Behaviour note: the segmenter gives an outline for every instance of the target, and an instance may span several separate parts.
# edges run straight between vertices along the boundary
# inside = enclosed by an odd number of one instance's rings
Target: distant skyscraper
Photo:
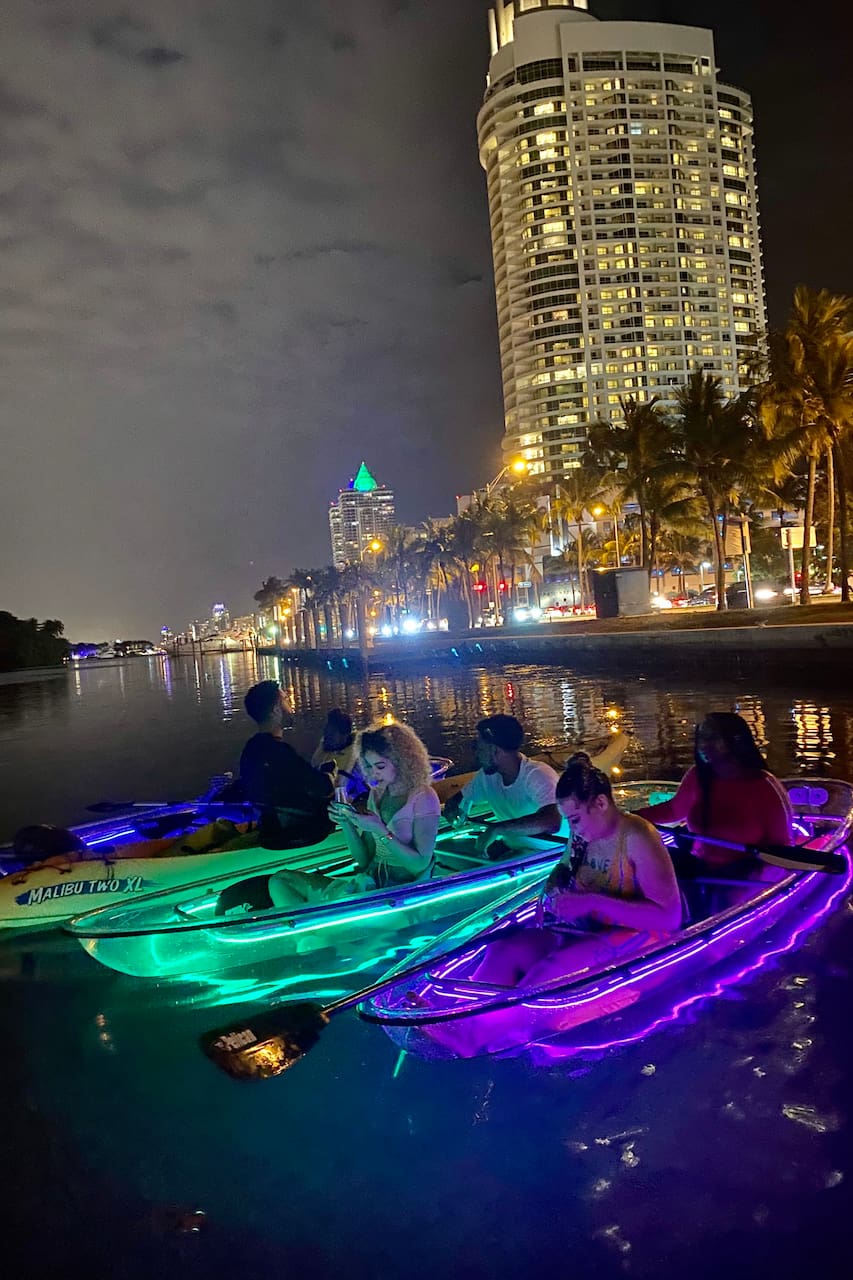
[[[701,28],[634,21],[599,21],[586,11],[588,0],[499,0],[489,16],[492,55],[484,104],[478,116],[480,158],[487,175],[505,407],[504,452],[526,457],[532,472],[554,479],[578,463],[589,421],[619,416],[619,397],[667,397],[696,368],[721,377],[726,394],[739,390],[745,349],[765,325],[751,103],[746,92],[717,81],[712,32]]]
[[[209,622],[210,629],[212,634],[223,634],[229,629],[230,623],[230,615],[225,605],[221,603],[217,603],[212,606],[211,615]]]
[[[394,494],[388,487],[378,485],[363,461],[355,478],[350,481],[348,487],[340,491],[337,501],[331,504],[329,515],[333,562],[338,568],[349,562],[362,561],[366,551],[370,553],[372,541],[382,542],[395,520]]]

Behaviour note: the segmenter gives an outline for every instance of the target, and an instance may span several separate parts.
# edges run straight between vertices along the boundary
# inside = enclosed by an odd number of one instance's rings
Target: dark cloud
[[[344,52],[353,51],[357,48],[357,43],[354,36],[345,32],[340,31],[333,32],[330,38],[330,45],[335,52]]]
[[[121,199],[128,205],[137,209],[155,211],[193,205],[203,200],[211,190],[214,184],[210,181],[199,179],[173,189],[169,189],[132,174],[123,174],[116,179],[116,190]]]
[[[10,91],[6,85],[0,79],[0,117],[5,117],[16,120],[46,114],[43,106],[22,94]]]
[[[451,264],[449,268],[449,274],[452,284],[457,287],[463,287],[472,284],[478,284],[482,283],[484,279],[484,275],[482,271],[478,271],[460,264]]]
[[[153,67],[159,67],[173,64],[184,60],[187,56],[178,50],[166,48],[162,46],[153,46],[153,47],[141,49],[136,55],[137,60]]]
[[[237,309],[231,302],[224,300],[220,300],[215,302],[204,304],[204,308],[227,324],[232,325],[237,323],[238,315]]]
[[[287,261],[310,261],[335,255],[356,255],[373,254],[381,251],[379,245],[366,242],[348,241],[339,241],[321,245],[307,245],[282,254],[282,258]]]
[[[167,66],[185,59],[186,54],[162,44],[149,44],[152,32],[146,23],[123,14],[114,16],[95,22],[90,29],[91,39],[96,48],[106,50],[129,62],[138,62],[153,67]]]

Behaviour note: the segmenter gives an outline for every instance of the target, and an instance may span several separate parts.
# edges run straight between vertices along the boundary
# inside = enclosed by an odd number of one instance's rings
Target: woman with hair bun
[[[500,986],[536,986],[586,968],[614,962],[680,927],[683,908],[673,866],[657,832],[645,819],[620,811],[614,803],[609,779],[581,752],[569,760],[556,788],[557,805],[571,827],[571,842],[546,882],[545,893],[556,921],[573,926],[569,935],[544,925],[521,928],[489,944],[475,978]],[[523,1007],[472,1016],[461,1023],[435,1024],[427,1034],[463,1057],[524,1043],[527,1014]]]
[[[332,878],[313,873],[282,870],[271,877],[268,890],[276,907],[300,906],[308,902],[328,901],[388,886],[418,882],[431,876],[441,809],[439,799],[431,784],[431,769],[426,747],[409,726],[395,723],[374,725],[359,735],[359,766],[370,790],[365,814],[344,802],[330,804],[329,814],[338,822],[358,870],[352,875]]]

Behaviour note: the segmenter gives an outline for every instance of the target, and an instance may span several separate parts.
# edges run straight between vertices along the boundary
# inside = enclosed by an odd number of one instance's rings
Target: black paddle
[[[740,852],[746,857],[751,856],[769,864],[792,870],[821,871],[840,875],[845,872],[848,864],[844,856],[831,850],[821,850],[800,846],[742,844],[708,836],[690,833],[683,829],[669,827],[664,824],[653,824],[662,832],[669,834],[680,848],[690,849],[694,841]]]
[[[135,809],[152,809],[166,807],[176,802],[124,802],[103,801],[85,806],[87,812],[99,814],[108,814],[124,812]]]
[[[202,1034],[199,1042],[204,1054],[235,1080],[263,1080],[282,1074],[293,1066],[314,1047],[333,1015],[352,1007],[389,986],[398,984],[421,973],[424,965],[423,953],[421,959],[409,969],[393,969],[368,986],[324,1006],[314,1000],[286,1003],[250,1014],[248,1020]],[[472,937],[483,928],[484,908],[478,908],[469,917],[450,926],[434,945],[440,944],[442,938],[456,938],[470,920],[476,922],[476,927],[454,946],[439,952],[442,962],[462,953],[470,946]],[[517,885],[489,907],[493,920],[498,920],[512,901],[536,894],[536,881],[520,889]]]
[[[225,792],[237,790],[237,794],[222,802],[241,803],[245,800],[239,786],[239,781],[235,782],[232,773],[228,772],[211,777],[207,790],[194,801],[130,802],[101,801],[85,806],[87,812],[110,814],[136,809],[148,809],[172,807],[176,804],[190,803],[197,807],[221,800]]]

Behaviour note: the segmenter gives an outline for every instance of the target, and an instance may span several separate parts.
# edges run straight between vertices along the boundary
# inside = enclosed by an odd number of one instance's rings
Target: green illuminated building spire
[[[378,486],[375,479],[367,467],[364,461],[362,461],[356,476],[352,483],[352,489],[358,492],[366,493],[374,491]]]
[[[363,460],[354,478],[349,480],[347,487],[339,491],[338,499],[330,504],[329,515],[333,562],[337,567],[363,562],[366,552],[375,556],[378,545],[382,544],[395,522],[394,494],[386,485],[378,483]]]

